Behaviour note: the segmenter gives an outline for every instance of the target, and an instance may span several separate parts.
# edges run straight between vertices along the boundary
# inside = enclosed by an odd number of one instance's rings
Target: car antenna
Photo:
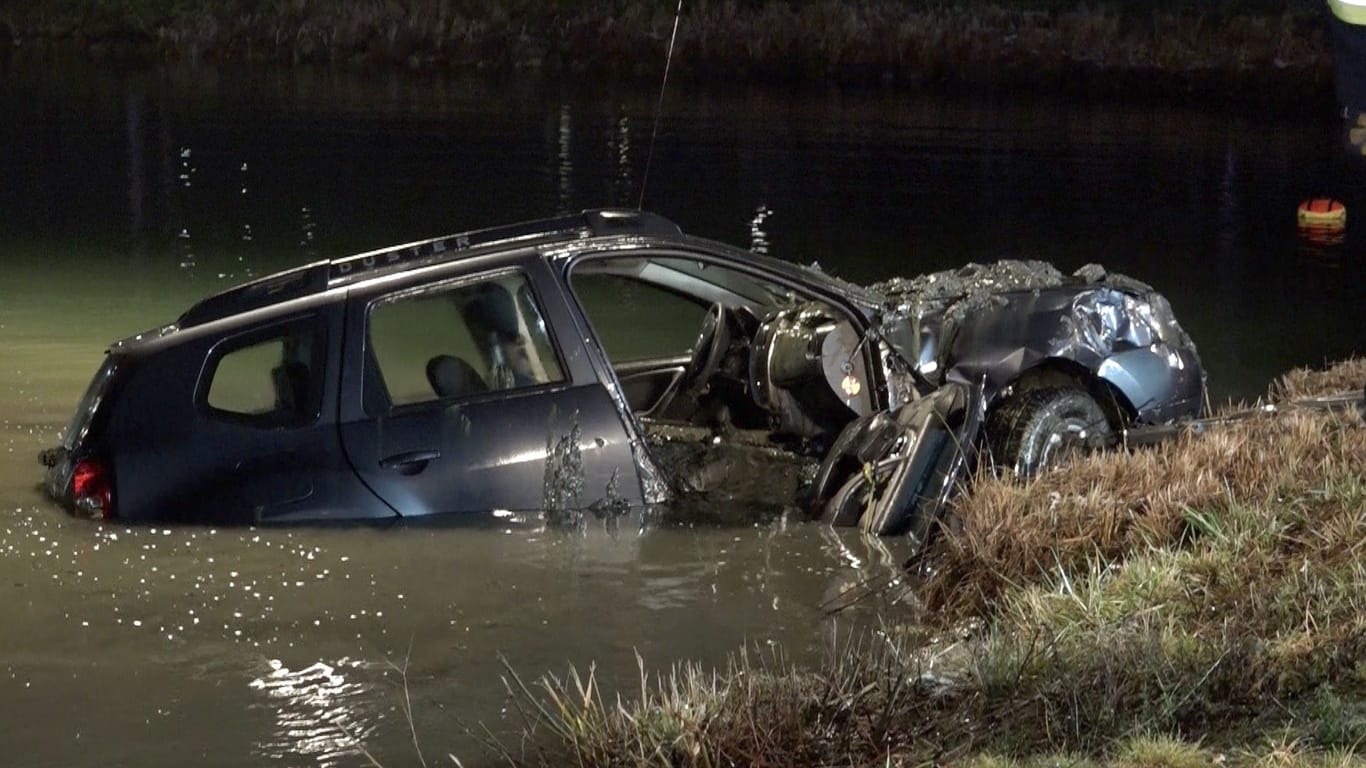
[[[647,187],[650,167],[655,146],[669,72],[681,16],[683,0],[678,0],[676,12],[666,58],[666,63],[653,119],[652,129],[641,186],[637,209],[642,210]]]

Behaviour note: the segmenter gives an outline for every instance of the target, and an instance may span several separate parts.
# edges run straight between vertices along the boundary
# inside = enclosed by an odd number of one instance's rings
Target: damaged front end
[[[950,497],[977,464],[979,450],[990,451],[992,463],[1028,477],[1070,453],[1112,446],[1134,424],[1165,424],[1199,415],[1204,403],[1205,376],[1195,345],[1177,322],[1165,298],[1149,286],[1091,265],[1068,277],[1043,261],[1005,261],[873,285],[882,302],[867,333],[879,351],[886,384],[886,410],[860,416],[844,427],[822,463],[810,492],[809,513],[835,525],[858,526],[866,532],[882,535],[907,534],[923,544],[931,537]]]
[[[1117,422],[1152,424],[1198,415],[1204,404],[1205,373],[1194,343],[1178,323],[1166,298],[1148,285],[1089,264],[1068,277],[1046,262],[1007,260],[988,265],[970,264],[958,270],[927,274],[911,280],[897,279],[872,287],[883,296],[882,309],[873,329],[889,347],[889,390],[908,397],[949,380],[982,381],[989,410],[1032,378],[1067,380],[1096,397]]]

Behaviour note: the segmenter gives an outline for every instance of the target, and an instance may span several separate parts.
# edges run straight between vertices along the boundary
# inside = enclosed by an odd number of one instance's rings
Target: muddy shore
[[[687,2],[679,29],[672,76],[709,83],[831,84],[929,90],[1025,91],[1181,101],[1194,100],[1260,106],[1320,103],[1331,99],[1332,58],[1321,4],[1299,1],[1239,5],[1233,10],[1200,10],[1212,4],[1090,5],[1039,10],[1025,3],[924,5],[880,0],[868,2],[706,2]],[[589,0],[581,3],[474,0],[411,0],[405,3],[242,0],[208,6],[191,6],[158,0],[116,0],[96,5],[29,0],[0,13],[0,61],[74,55],[130,65],[169,63],[316,65],[508,76],[588,76],[656,80],[661,73],[674,16],[674,4],[624,0]]]

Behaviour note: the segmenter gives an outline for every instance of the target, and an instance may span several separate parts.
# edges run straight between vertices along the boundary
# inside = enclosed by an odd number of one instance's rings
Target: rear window
[[[201,389],[204,404],[214,416],[264,427],[299,426],[314,423],[319,413],[323,387],[324,337],[321,322],[305,319],[227,339],[215,347],[205,368],[208,373]]]
[[[112,356],[106,356],[87,388],[70,422],[64,430],[60,443],[69,451],[74,450],[84,439],[89,430],[91,422],[117,369],[117,359]]]

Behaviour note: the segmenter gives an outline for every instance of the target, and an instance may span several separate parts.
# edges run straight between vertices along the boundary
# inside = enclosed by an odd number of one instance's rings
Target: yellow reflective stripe
[[[1328,0],[1329,6],[1335,16],[1347,23],[1358,25],[1366,25],[1366,0]]]

